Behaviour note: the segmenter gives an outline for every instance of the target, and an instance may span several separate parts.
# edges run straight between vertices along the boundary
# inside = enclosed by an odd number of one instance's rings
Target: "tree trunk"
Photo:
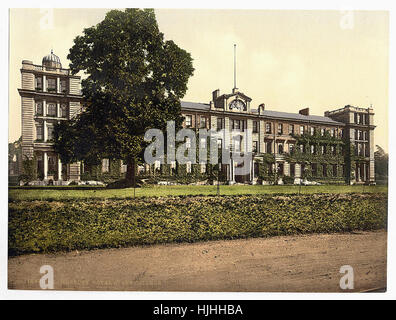
[[[127,164],[126,181],[129,186],[135,186],[136,172],[136,159],[134,158],[130,158],[132,159],[128,159]]]

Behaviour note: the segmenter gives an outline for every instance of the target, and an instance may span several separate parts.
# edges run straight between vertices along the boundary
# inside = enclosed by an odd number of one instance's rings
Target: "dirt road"
[[[347,291],[360,291],[386,286],[386,248],[387,234],[384,230],[376,232],[361,232],[349,234],[329,234],[302,236],[294,236],[240,240],[203,242],[192,244],[173,244],[64,253],[28,255],[10,258],[8,265],[9,289],[39,289],[40,269],[41,265],[51,265],[54,271],[54,288],[58,290],[108,290],[153,291],[259,291],[272,292],[276,291],[299,292],[340,292],[339,280],[343,275],[339,273],[341,265],[352,265],[354,272],[354,290]]]

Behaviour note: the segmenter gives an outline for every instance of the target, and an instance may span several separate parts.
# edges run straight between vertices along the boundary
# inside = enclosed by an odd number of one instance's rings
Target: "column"
[[[58,181],[62,180],[62,165],[59,155],[58,158]]]
[[[44,98],[43,103],[43,116],[46,116],[47,110],[46,105],[46,101]]]
[[[252,169],[251,173],[252,171],[251,181],[253,181],[255,177],[254,176],[254,172],[255,166],[254,165],[255,163],[253,159],[251,163],[253,164],[251,164],[252,168]]]
[[[61,102],[57,101],[57,117],[60,117],[61,116],[60,107],[60,103]]]
[[[61,92],[60,87],[60,77],[57,77],[57,93],[60,93]]]
[[[47,90],[47,88],[46,75],[43,75],[43,92],[46,92]]]
[[[232,171],[232,181],[235,182],[235,171],[234,162],[235,161],[231,160],[232,166],[231,165]]]
[[[44,180],[46,180],[48,175],[48,157],[47,152],[43,152],[43,158],[44,164],[43,162],[44,166],[43,166],[44,168]]]
[[[366,163],[363,163],[363,180],[365,183],[367,179],[366,172]]]
[[[43,128],[44,138],[44,142],[47,142],[48,136],[47,126],[47,122],[45,119],[43,122]]]
[[[230,160],[229,164],[228,168],[229,166],[229,170],[228,174],[229,172],[228,177],[229,181],[232,181],[232,160]]]

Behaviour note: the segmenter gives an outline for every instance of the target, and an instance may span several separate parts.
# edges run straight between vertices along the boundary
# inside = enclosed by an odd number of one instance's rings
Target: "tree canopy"
[[[70,162],[82,160],[95,164],[102,158],[124,159],[130,168],[141,155],[145,145],[143,136],[146,130],[150,128],[166,129],[166,121],[174,120],[179,127],[182,123],[180,100],[186,93],[188,79],[193,73],[192,59],[190,54],[176,45],[173,41],[164,39],[164,35],[159,30],[154,11],[150,9],[126,9],[125,11],[113,10],[107,13],[105,19],[95,26],[84,29],[83,35],[76,37],[68,56],[72,73],[84,72],[87,77],[81,82],[84,110],[71,121],[61,123],[55,127],[55,149],[61,156],[62,162]]]

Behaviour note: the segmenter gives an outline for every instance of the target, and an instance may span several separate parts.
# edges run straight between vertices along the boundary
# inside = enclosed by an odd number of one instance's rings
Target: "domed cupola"
[[[57,55],[53,54],[53,50],[51,48],[51,54],[45,56],[42,60],[42,65],[47,67],[54,68],[62,68],[61,61],[60,63],[60,59]]]

